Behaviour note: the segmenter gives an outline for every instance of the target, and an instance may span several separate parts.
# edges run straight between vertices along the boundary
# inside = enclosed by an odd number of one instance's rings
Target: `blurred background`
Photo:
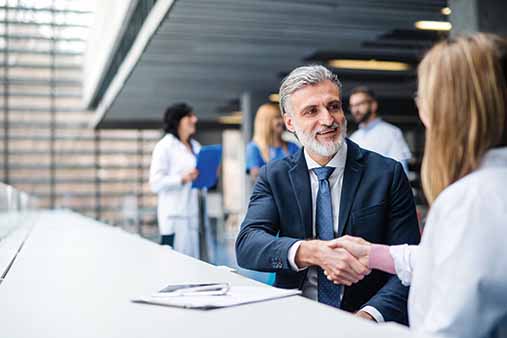
[[[324,64],[336,71],[344,85],[343,93],[350,133],[356,128],[347,106],[349,90],[358,85],[367,85],[376,92],[382,118],[401,129],[413,155],[408,173],[422,223],[427,206],[422,195],[419,174],[424,143],[424,130],[419,120],[413,98],[416,87],[416,66],[425,50],[451,33],[484,30],[505,34],[506,29],[499,13],[505,13],[506,4],[501,1],[387,0],[383,1],[361,0],[174,0],[118,0],[96,1],[60,0],[2,0],[0,4],[0,116],[2,203],[2,210],[28,208],[68,209],[158,242],[156,195],[149,190],[148,181],[152,149],[161,136],[161,120],[164,109],[173,103],[184,101],[192,105],[199,119],[196,138],[201,144],[222,144],[224,152],[219,182],[208,194],[211,235],[211,263],[236,267],[233,246],[251,186],[245,174],[245,145],[250,140],[256,110],[262,103],[278,101],[277,92],[281,79],[297,66],[310,63]],[[264,274],[252,274],[259,280],[268,281]],[[14,196],[14,191],[24,192]]]

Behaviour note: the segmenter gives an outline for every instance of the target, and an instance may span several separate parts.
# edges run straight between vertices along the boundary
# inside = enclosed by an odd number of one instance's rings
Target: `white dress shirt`
[[[407,162],[411,157],[411,153],[400,129],[393,125],[386,122],[379,118],[377,118],[367,124],[360,124],[359,129],[350,135],[350,139],[361,147],[368,150],[375,152],[398,161],[403,165],[405,172],[408,172]]]
[[[507,147],[488,151],[483,160],[479,169],[459,180],[445,189],[437,198],[430,210],[420,246],[394,246],[389,249],[394,260],[396,272],[404,284],[411,284],[408,307],[411,328],[428,333],[439,334],[445,337],[476,338],[490,337],[492,328],[507,329],[507,246],[505,240],[507,229]]]
[[[200,149],[200,145],[196,140],[191,140],[191,142],[194,153],[187,148],[184,144],[171,134],[166,134],[157,144],[154,149],[151,162],[149,183],[152,191],[158,194],[158,209],[157,213],[160,232],[163,235],[169,235],[175,233],[175,229],[178,219],[198,218],[198,203],[197,190],[191,188],[192,183],[182,184],[182,176],[196,166],[196,155]]]
[[[329,162],[326,166],[336,168],[328,179],[330,187],[333,216],[333,222],[334,232],[337,233],[339,224],[339,209],[342,189],[343,177],[347,154],[347,145],[345,141],[340,149]],[[313,237],[316,237],[316,229],[315,225],[316,215],[316,202],[319,185],[319,180],[313,169],[322,167],[308,155],[306,148],[304,154],[307,165],[309,171],[312,197],[312,225]],[[309,267],[302,289],[303,296],[314,300],[318,300],[317,287],[317,267]],[[298,241],[289,248],[288,259],[292,269],[296,271],[304,270],[298,267],[295,262],[296,253],[302,241]],[[362,310],[367,312],[371,315],[378,321],[383,321],[383,317],[378,310],[370,306],[366,306]]]

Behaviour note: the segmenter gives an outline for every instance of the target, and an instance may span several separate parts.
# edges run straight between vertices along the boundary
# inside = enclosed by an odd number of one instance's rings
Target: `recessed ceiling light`
[[[416,28],[422,30],[430,30],[443,31],[447,31],[451,30],[452,26],[450,22],[442,21],[418,21],[414,24]]]
[[[406,63],[395,61],[378,61],[373,59],[369,60],[340,59],[337,59],[328,61],[328,64],[332,67],[336,68],[353,69],[371,70],[390,71],[406,71],[411,69],[410,65]]]
[[[442,7],[441,12],[442,14],[447,16],[451,14],[452,11],[451,8],[447,7],[443,8]]]

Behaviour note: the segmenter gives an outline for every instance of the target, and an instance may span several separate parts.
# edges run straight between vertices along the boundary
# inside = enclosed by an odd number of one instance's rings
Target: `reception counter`
[[[11,338],[116,337],[120,338],[159,337],[257,337],[359,337],[414,337],[406,328],[393,324],[379,325],[357,318],[350,314],[297,296],[221,309],[203,311],[133,303],[129,299],[160,289],[164,284],[194,281],[207,281],[230,282],[234,285],[255,285],[269,287],[226,270],[180,254],[167,247],[158,245],[134,235],[68,211],[50,211],[33,214],[33,223],[21,244],[16,256],[0,286],[0,336]],[[3,249],[0,241],[0,254]]]

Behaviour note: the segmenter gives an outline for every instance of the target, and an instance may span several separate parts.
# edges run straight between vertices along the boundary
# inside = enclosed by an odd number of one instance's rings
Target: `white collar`
[[[491,167],[503,167],[507,166],[507,147],[500,147],[498,148],[493,148],[487,151],[483,157],[481,161],[481,163],[480,168]]]
[[[376,118],[366,124],[367,123],[360,123],[359,125],[359,129],[362,130],[366,132],[371,130],[375,127],[382,122],[381,118],[377,117]]]
[[[340,168],[344,168],[346,163],[347,151],[347,143],[344,139],[343,144],[339,150],[326,165],[328,167]],[[322,167],[319,163],[312,159],[308,153],[306,148],[304,148],[304,154],[308,170],[313,170],[311,169]]]

